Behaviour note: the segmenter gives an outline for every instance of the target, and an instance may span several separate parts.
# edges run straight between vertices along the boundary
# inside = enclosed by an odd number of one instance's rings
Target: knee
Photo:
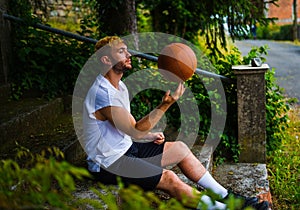
[[[189,150],[188,146],[186,145],[187,144],[182,141],[176,141],[177,146],[180,148],[187,150]]]
[[[174,187],[182,181],[179,178],[173,171],[169,170],[164,170],[163,172],[161,181],[165,184],[163,185],[172,186]]]
[[[182,141],[176,141],[175,145],[176,145],[175,147],[177,151],[181,154],[184,154],[185,156],[191,153],[191,151],[189,147]]]

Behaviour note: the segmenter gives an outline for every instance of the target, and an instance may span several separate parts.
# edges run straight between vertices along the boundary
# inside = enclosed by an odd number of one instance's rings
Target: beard
[[[118,62],[114,65],[113,65],[112,69],[117,73],[124,73],[126,71],[131,69],[132,68],[131,64],[127,64],[126,61],[120,61]]]

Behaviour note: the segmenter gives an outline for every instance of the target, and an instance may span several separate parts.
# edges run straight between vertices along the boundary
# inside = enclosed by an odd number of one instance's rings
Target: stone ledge
[[[270,192],[266,164],[246,163],[238,163],[236,164],[224,164],[217,167],[214,171],[213,175],[215,179],[227,189],[231,189],[235,192],[245,196],[254,196],[258,197],[262,200],[265,200],[272,204],[271,194]]]
[[[44,129],[48,126],[52,124],[64,110],[63,103],[61,97],[47,103],[42,102],[36,105],[28,106],[28,110],[22,111],[21,109],[20,113],[16,113],[15,115],[0,123],[0,142],[3,148],[17,141],[22,140],[21,138],[24,136],[28,136]],[[19,103],[23,103],[21,100]]]

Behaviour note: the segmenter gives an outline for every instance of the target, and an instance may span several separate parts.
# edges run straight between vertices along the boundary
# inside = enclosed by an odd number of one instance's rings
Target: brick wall
[[[293,22],[293,0],[278,0],[277,4],[280,6],[277,6],[273,4],[269,4],[269,11],[267,11],[267,15],[270,19],[271,18],[275,17],[279,19],[276,22],[281,25],[286,24],[292,24]],[[297,0],[297,4],[298,22],[300,22],[300,0]]]

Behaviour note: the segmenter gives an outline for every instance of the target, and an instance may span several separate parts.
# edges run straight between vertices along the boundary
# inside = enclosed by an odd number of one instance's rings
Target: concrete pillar
[[[265,73],[269,68],[268,64],[264,64],[260,67],[252,67],[247,65],[235,66],[232,68],[237,77],[237,87],[238,119],[238,141],[241,148],[241,152],[239,158],[239,162],[252,163],[266,163],[266,112]]]
[[[11,66],[11,57],[12,53],[11,46],[11,26],[9,21],[4,19],[2,15],[2,14],[6,12],[8,7],[8,1],[10,0],[0,0],[0,86],[6,85],[8,82],[8,78],[9,70]]]

